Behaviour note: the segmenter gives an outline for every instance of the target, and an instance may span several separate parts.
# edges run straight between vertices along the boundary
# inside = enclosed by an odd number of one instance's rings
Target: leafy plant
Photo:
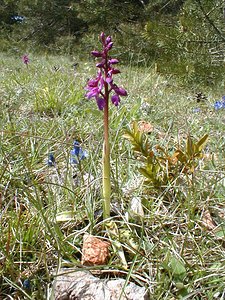
[[[183,299],[183,297],[188,295],[188,292],[187,285],[185,285],[185,279],[187,276],[187,271],[184,262],[180,259],[168,252],[162,264],[167,276],[169,277],[168,280],[173,282],[175,285],[178,291],[177,292],[179,299]]]
[[[199,164],[199,160],[204,156],[202,151],[208,138],[208,134],[204,135],[197,143],[194,143],[190,135],[188,134],[186,142],[186,146],[182,151],[179,146],[175,151],[171,153],[165,148],[163,146],[157,145],[154,146],[149,143],[146,136],[140,131],[136,122],[133,122],[132,128],[125,131],[124,137],[130,141],[133,147],[133,151],[139,156],[139,160],[145,165],[139,168],[140,173],[146,178],[146,183],[151,183],[154,187],[158,188],[169,184],[182,173],[189,175],[194,173]]]

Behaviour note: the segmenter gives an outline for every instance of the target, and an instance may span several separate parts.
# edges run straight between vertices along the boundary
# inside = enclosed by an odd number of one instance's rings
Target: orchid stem
[[[110,154],[109,133],[109,114],[108,103],[109,98],[108,85],[106,84],[105,86],[106,104],[104,108],[104,133],[103,154],[103,215],[104,219],[106,219],[110,217],[110,200],[111,192],[110,171]]]

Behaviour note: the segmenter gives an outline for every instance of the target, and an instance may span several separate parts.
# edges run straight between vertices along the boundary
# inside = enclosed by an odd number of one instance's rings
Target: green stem
[[[103,215],[104,219],[106,219],[110,217],[110,201],[111,191],[110,172],[110,154],[109,133],[109,116],[108,118],[109,112],[109,108],[108,110],[109,102],[109,98],[108,85],[106,82],[105,87],[105,91],[106,103],[104,109],[104,133],[103,154]]]

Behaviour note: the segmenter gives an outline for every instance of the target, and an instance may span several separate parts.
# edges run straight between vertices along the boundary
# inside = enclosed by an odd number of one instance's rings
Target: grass
[[[132,67],[132,63],[128,66],[122,67],[122,74],[118,76],[121,85],[128,89],[129,95],[117,109],[111,106],[110,123],[113,205],[119,207],[120,213],[113,217],[119,229],[120,234],[118,238],[123,246],[129,270],[124,269],[117,254],[112,251],[109,263],[104,269],[109,270],[120,270],[124,277],[146,287],[150,292],[150,299],[223,299],[224,294],[225,269],[224,232],[225,226],[224,181],[225,167],[224,110],[215,111],[213,107],[215,100],[220,99],[224,92],[224,86],[222,82],[213,88],[198,86],[189,87],[181,84],[173,78],[163,76],[149,67]],[[0,299],[49,299],[51,284],[55,273],[61,266],[80,267],[83,232],[105,237],[100,215],[102,206],[101,191],[101,155],[103,135],[103,116],[94,102],[85,99],[83,88],[95,70],[93,62],[80,62],[75,73],[72,65],[74,61],[66,57],[36,57],[31,55],[31,62],[27,67],[23,65],[19,57],[11,57],[1,54],[1,75],[0,96],[1,100],[0,125],[1,130],[0,143],[0,205],[1,209],[0,224]],[[137,171],[142,162],[136,158],[128,141],[122,136],[133,120],[150,122],[155,128],[148,138],[153,145],[159,144],[170,150],[179,144],[183,146],[189,132],[195,141],[208,132],[209,138],[205,151],[206,157],[200,161],[191,184],[187,185],[178,180],[176,186],[166,185],[156,191],[152,185],[143,185],[143,176]],[[77,166],[70,165],[70,153],[74,140],[79,140],[90,155]],[[137,196],[140,200],[145,215],[136,214],[131,206]],[[206,93],[208,99],[199,105],[193,97],[197,89]],[[53,153],[57,164],[50,168],[47,163],[49,153]],[[204,225],[207,214],[215,222],[213,231],[208,224]],[[193,109],[198,107],[202,108],[200,112],[194,114]],[[176,173],[177,179],[182,175]]]

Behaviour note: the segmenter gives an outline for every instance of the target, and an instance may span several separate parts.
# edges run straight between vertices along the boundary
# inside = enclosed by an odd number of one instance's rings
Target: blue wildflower
[[[215,110],[219,110],[220,109],[225,108],[225,96],[222,96],[222,100],[221,101],[219,100],[214,103],[214,106]]]
[[[11,20],[14,22],[22,23],[25,19],[25,17],[23,16],[17,15],[13,15],[12,17],[11,15]]]
[[[29,279],[25,279],[23,282],[23,287],[26,289],[30,289],[31,288],[31,284]]]
[[[78,164],[79,162],[80,161],[86,158],[87,156],[88,158],[88,153],[87,151],[82,149],[79,142],[78,141],[74,141],[73,149],[71,151],[71,155],[70,160],[71,164]]]
[[[80,143],[78,141],[74,141],[74,145],[73,143],[74,149],[71,151],[73,151],[73,155],[79,156],[80,151],[82,151],[81,146],[80,148]]]
[[[194,108],[193,111],[193,113],[197,113],[201,112],[201,109],[199,108]]]
[[[217,101],[214,103],[214,107],[216,111],[217,110],[224,108],[224,105],[225,103],[221,102],[223,101]]]
[[[48,157],[48,161],[47,162],[48,166],[52,167],[53,166],[55,165],[55,159],[53,154],[51,152]]]

